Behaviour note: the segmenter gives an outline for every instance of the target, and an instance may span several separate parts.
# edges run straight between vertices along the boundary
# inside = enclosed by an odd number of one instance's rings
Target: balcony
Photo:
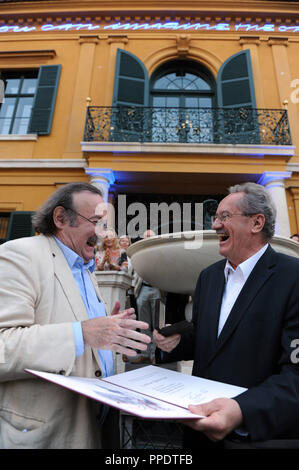
[[[84,133],[84,142],[101,142],[169,144],[193,144],[271,146],[291,146],[292,144],[287,111],[282,109],[221,108],[169,108],[147,107],[107,107],[89,106],[87,110],[86,122]]]

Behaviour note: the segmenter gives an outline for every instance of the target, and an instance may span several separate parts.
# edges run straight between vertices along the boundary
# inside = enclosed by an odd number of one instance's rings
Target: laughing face
[[[217,210],[217,217],[211,228],[216,231],[219,241],[219,253],[230,261],[233,267],[235,267],[247,259],[256,252],[262,242],[262,238],[260,234],[263,224],[262,220],[263,216],[259,215],[247,216],[242,214],[242,210],[238,206],[238,204],[245,194],[240,192],[231,194],[224,198],[220,203]]]
[[[103,206],[103,199],[97,194],[87,191],[83,191],[73,194],[73,205],[74,209],[77,213],[76,223],[73,227],[64,218],[63,222],[55,222],[58,228],[57,236],[62,242],[76,253],[83,259],[85,263],[94,257],[94,253],[98,238],[95,233],[96,223],[102,219],[103,214],[99,214],[98,209],[99,206]],[[59,216],[59,208],[56,209]]]

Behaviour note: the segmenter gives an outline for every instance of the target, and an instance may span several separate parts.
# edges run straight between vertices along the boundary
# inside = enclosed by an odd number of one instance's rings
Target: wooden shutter
[[[144,65],[137,57],[130,53],[119,48],[117,52],[115,78],[114,87],[113,106],[148,106],[148,76],[147,71]]]
[[[30,211],[13,211],[10,215],[6,241],[23,237],[33,236],[35,232],[31,220],[34,212]]]
[[[260,142],[258,119],[258,113],[257,113],[250,53],[249,49],[234,55],[227,59],[221,67],[218,74],[217,83],[217,91],[218,107],[221,108],[218,112],[218,133],[219,139],[222,143],[243,144],[259,144]]]
[[[53,115],[55,106],[57,90],[61,69],[61,65],[53,65],[49,66],[41,66],[38,77],[37,88],[34,100],[29,126],[28,133],[36,133],[40,135],[49,135],[51,128]]]
[[[256,104],[250,55],[250,50],[245,50],[232,56],[224,62],[219,71],[217,81],[218,107],[247,107],[256,108]]]
[[[114,141],[123,142],[139,142],[144,140],[146,122],[144,106],[148,106],[149,92],[147,71],[143,63],[137,57],[130,53],[119,48],[117,52],[114,87],[113,104],[113,113],[111,121],[111,128],[110,139]]]

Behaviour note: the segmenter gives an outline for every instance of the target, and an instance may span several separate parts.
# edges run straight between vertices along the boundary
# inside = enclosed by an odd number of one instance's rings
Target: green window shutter
[[[137,57],[130,53],[119,48],[117,52],[114,87],[113,108],[111,122],[110,140],[120,142],[139,142],[144,140],[145,130],[146,125],[145,112],[144,107],[148,106],[149,94],[149,83],[147,70],[142,62]]]
[[[50,66],[41,66],[39,71],[37,87],[32,110],[28,133],[36,133],[40,135],[48,135],[51,129],[52,121],[56,99],[57,91],[61,68],[61,65],[52,65]]]
[[[13,211],[10,215],[9,223],[7,233],[6,241],[24,237],[34,236],[35,231],[32,225],[32,217],[35,213],[31,211]]]
[[[218,74],[217,83],[218,105],[220,107],[247,107],[256,108],[255,94],[250,55],[250,50],[245,50],[234,55],[227,59],[221,67]]]
[[[245,50],[234,55],[227,59],[221,67],[218,73],[217,86],[218,111],[218,131],[220,143],[241,144],[260,144],[260,140],[258,120],[258,113],[256,109],[256,104],[253,78],[250,54],[250,50]]]
[[[130,53],[119,48],[117,52],[115,78],[114,87],[113,106],[147,106],[149,97],[148,86],[148,76],[147,71],[144,65],[137,57]]]

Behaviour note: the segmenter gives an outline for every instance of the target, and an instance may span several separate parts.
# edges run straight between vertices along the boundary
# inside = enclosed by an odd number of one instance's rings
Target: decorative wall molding
[[[56,55],[56,51],[54,50],[24,50],[22,51],[0,51],[0,60],[3,59],[29,59],[27,58],[34,59],[48,59],[46,60],[53,59]]]
[[[38,135],[36,134],[0,134],[0,141],[37,141]]]
[[[282,146],[276,145],[249,145],[241,144],[237,145],[225,144],[194,144],[188,143],[184,144],[162,143],[131,143],[127,142],[123,143],[107,142],[81,142],[81,148],[82,152],[115,152],[120,154],[125,153],[160,153],[169,154],[173,153],[186,154],[216,154],[233,155],[251,157],[262,157],[266,155],[291,157],[294,155],[295,147],[286,145]]]
[[[178,35],[176,39],[177,45],[177,53],[179,57],[185,57],[188,55],[190,46],[190,36],[188,35]]]
[[[10,169],[21,168],[25,169],[29,168],[36,169],[51,168],[55,169],[76,168],[85,168],[88,166],[85,159],[0,159],[0,168],[5,168]]]

